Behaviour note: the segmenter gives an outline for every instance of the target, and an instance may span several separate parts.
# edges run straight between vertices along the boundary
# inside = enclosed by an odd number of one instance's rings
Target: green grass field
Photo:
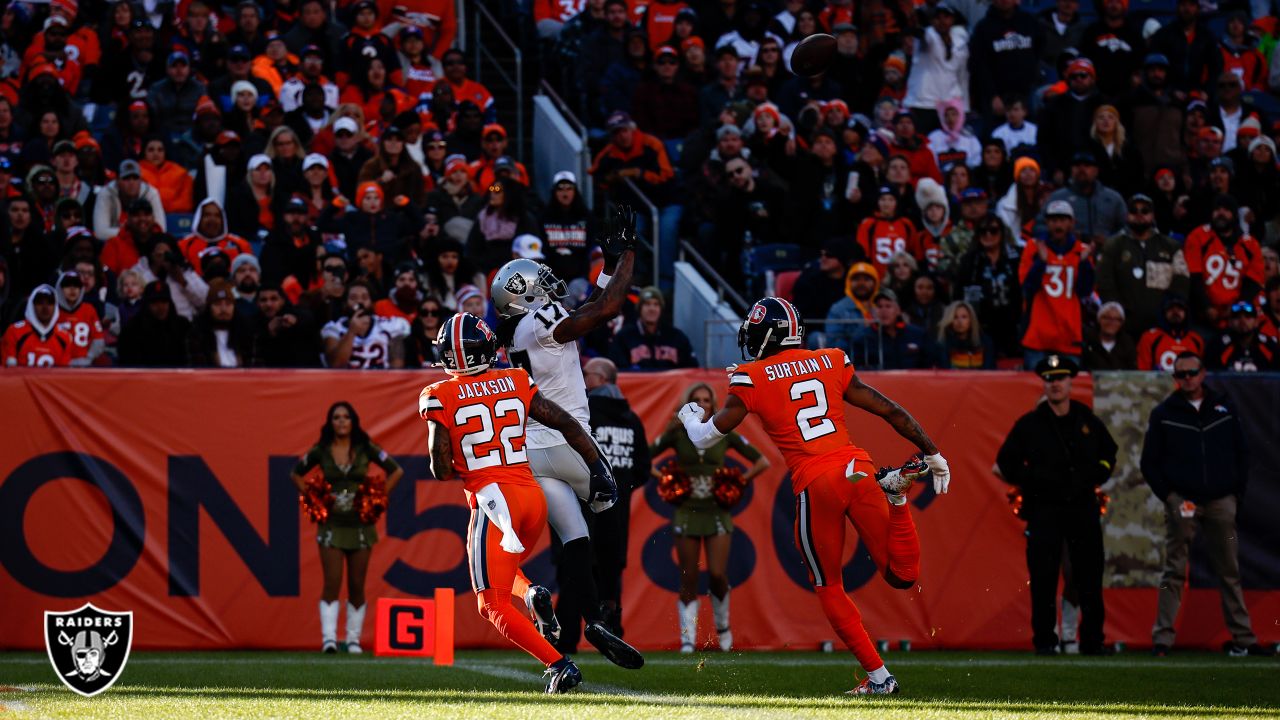
[[[635,672],[616,668],[593,654],[579,657],[586,681],[581,690],[565,696],[543,696],[537,664],[514,652],[463,652],[453,667],[436,667],[428,661],[305,653],[133,653],[119,682],[104,694],[86,700],[61,686],[43,653],[0,653],[0,717],[131,718],[367,718],[601,719],[758,717],[817,718],[1157,718],[1280,717],[1280,661],[1188,653],[1161,660],[1137,653],[1108,658],[1036,658],[1027,653],[891,652],[885,661],[903,685],[904,694],[891,698],[852,698],[841,694],[855,684],[852,658],[846,654],[790,653],[649,654],[646,668]]]

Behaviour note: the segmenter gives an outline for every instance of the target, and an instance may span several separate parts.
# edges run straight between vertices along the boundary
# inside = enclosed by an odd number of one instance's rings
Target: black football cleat
[[[548,694],[563,694],[579,686],[583,680],[581,672],[575,664],[567,657],[563,657],[545,670],[544,675],[549,676],[545,691]]]
[[[636,649],[610,632],[599,622],[587,624],[584,631],[584,637],[609,661],[625,669],[638,669],[644,666],[644,658]]]
[[[545,587],[538,585],[534,585],[529,588],[524,598],[531,617],[539,633],[553,646],[558,642],[561,634],[561,627],[555,615],[550,591]]]

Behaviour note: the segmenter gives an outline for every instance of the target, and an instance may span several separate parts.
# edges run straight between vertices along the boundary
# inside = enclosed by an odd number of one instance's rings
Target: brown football
[[[837,40],[830,34],[818,33],[807,37],[798,43],[791,54],[790,63],[792,72],[800,76],[813,77],[827,70],[836,52]]]

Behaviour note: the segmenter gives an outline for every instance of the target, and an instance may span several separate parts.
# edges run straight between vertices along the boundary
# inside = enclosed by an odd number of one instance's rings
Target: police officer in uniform
[[[1080,368],[1067,356],[1049,354],[1034,367],[1044,381],[1045,400],[1015,423],[998,453],[997,466],[1006,481],[1018,487],[1023,495],[1023,514],[1027,521],[1027,561],[1030,578],[1033,642],[1037,654],[1052,655],[1058,651],[1059,639],[1056,633],[1056,595],[1064,542],[1072,567],[1082,615],[1079,646],[1081,654],[1100,655],[1115,652],[1103,643],[1104,606],[1102,593],[1103,547],[1097,488],[1110,477],[1118,448],[1102,421],[1085,404],[1070,399],[1071,382]]]

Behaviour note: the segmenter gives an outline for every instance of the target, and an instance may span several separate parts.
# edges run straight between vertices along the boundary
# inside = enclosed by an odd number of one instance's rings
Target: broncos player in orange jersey
[[[796,540],[821,605],[833,628],[869,674],[851,694],[888,694],[900,691],[896,679],[889,673],[862,624],[860,613],[843,588],[842,572],[846,522],[851,522],[886,581],[897,589],[910,589],[918,578],[920,547],[905,494],[912,482],[932,472],[936,493],[947,493],[950,480],[948,464],[917,421],[906,410],[860,380],[846,354],[839,349],[805,350],[802,325],[796,310],[788,301],[768,296],[755,303],[739,331],[738,345],[750,362],[731,368],[729,394],[724,407],[708,419],[699,405],[690,402],[678,413],[693,444],[702,449],[712,446],[754,411],[787,462],[796,499]],[[843,401],[883,418],[902,436],[916,445],[925,457],[898,468],[875,471],[869,453],[851,443],[845,423]],[[862,481],[874,473],[877,483]]]
[[[466,544],[471,577],[480,612],[506,638],[547,666],[547,693],[564,693],[583,682],[579,668],[545,639],[546,629],[557,626],[548,589],[532,584],[518,567],[531,553],[546,524],[547,507],[543,492],[529,468],[525,445],[525,422],[531,418],[562,433],[569,446],[583,458],[589,468],[591,499],[613,502],[618,496],[610,468],[587,433],[564,409],[542,396],[529,374],[524,369],[490,369],[497,355],[497,338],[479,317],[460,312],[444,322],[436,341],[443,367],[452,377],[424,388],[419,399],[420,416],[429,423],[432,471],[442,481],[456,476],[462,479],[471,513]],[[513,596],[523,599],[533,623],[512,604]]]

